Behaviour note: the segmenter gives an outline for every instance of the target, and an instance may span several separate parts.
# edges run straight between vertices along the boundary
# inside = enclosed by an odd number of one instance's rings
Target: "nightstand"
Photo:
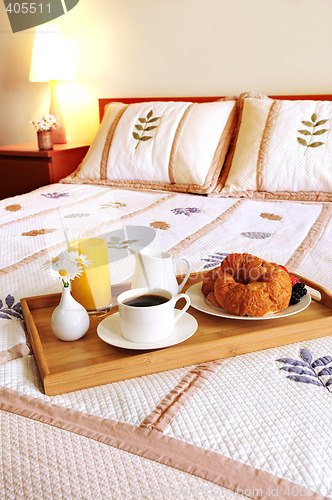
[[[89,145],[75,142],[69,142],[65,144],[58,144],[54,145],[54,149],[45,151],[38,149],[37,143],[28,143],[6,146],[0,146],[0,199],[25,193],[45,185],[57,182],[71,173],[76,169],[89,149]]]

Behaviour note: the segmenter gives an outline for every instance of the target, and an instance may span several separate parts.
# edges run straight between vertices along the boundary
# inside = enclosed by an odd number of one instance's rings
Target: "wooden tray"
[[[288,344],[324,336],[331,335],[332,319],[330,308],[313,301],[307,309],[295,315],[275,320],[245,321],[215,317],[191,308],[187,311],[198,320],[198,329],[192,337],[178,345],[163,349],[147,351],[139,351],[116,348],[102,341],[96,333],[97,325],[104,317],[92,317],[89,330],[83,338],[73,342],[64,342],[57,339],[52,333],[50,324],[52,311],[59,304],[60,293],[21,299],[22,308],[28,334],[46,395],[54,395],[171,369]],[[189,278],[187,288],[202,279]],[[123,287],[113,289],[113,297],[123,291]],[[109,314],[118,311],[115,306]]]

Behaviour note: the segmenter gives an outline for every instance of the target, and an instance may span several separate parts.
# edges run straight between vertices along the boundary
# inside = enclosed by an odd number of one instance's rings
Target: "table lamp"
[[[53,115],[56,119],[57,125],[52,131],[53,144],[62,144],[67,142],[65,128],[57,97],[57,84],[60,82],[75,80],[76,78],[60,28],[56,25],[41,25],[36,28],[35,36],[32,55],[29,80],[31,82],[44,82],[48,81],[50,85],[51,97],[49,113]]]

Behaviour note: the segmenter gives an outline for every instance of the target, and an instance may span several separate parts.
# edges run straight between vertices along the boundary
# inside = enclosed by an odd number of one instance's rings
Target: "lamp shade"
[[[66,81],[75,80],[76,78],[63,37],[59,27],[56,25],[41,25],[36,28],[29,78],[30,82],[49,82],[51,93],[51,99],[49,111],[56,119],[56,127],[52,129],[53,144],[61,144],[67,142],[65,128],[57,97],[56,89],[57,83]]]
[[[37,26],[36,30],[32,55],[29,80],[31,82],[43,82],[52,80],[63,81],[68,81],[76,79],[75,73],[60,29],[57,25],[46,25]]]

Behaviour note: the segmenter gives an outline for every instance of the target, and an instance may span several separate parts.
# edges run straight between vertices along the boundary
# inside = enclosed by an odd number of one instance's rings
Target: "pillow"
[[[109,103],[95,138],[85,158],[77,170],[63,182],[94,183],[120,187],[141,188],[198,193],[210,193],[216,186],[230,142],[236,122],[236,100],[220,100],[212,102],[200,103],[166,101],[135,103],[127,105],[120,102]]]
[[[292,100],[275,100],[267,98],[244,98],[242,115],[234,150],[223,171],[216,189],[220,196],[231,196],[318,201],[332,201],[332,105],[332,101]]]

